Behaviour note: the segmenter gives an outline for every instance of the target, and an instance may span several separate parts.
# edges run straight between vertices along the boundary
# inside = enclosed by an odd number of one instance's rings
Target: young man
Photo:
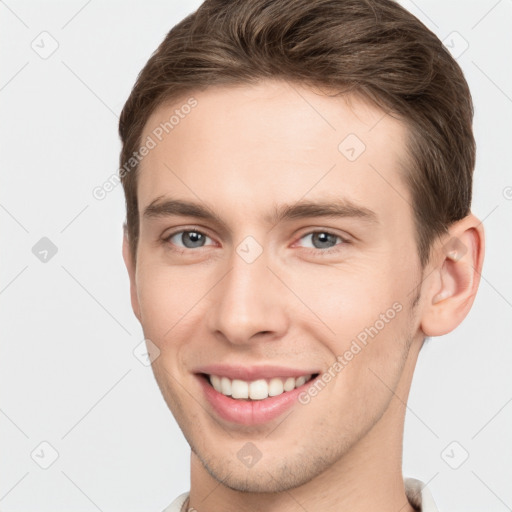
[[[417,358],[426,337],[450,333],[469,312],[477,290],[484,252],[483,227],[470,210],[475,147],[472,131],[472,100],[462,72],[435,35],[399,5],[389,0],[207,0],[198,10],[173,28],[142,71],[121,115],[121,172],[127,207],[123,253],[130,279],[132,307],[144,330],[156,380],[191,449],[191,488],[165,510],[230,511],[437,511],[424,483],[402,476],[402,440],[406,403]]]

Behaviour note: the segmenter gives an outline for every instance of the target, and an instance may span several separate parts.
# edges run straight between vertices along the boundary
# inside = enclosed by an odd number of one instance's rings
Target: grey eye
[[[185,230],[174,234],[169,239],[173,244],[187,248],[195,248],[204,246],[205,242],[209,237],[197,231],[189,230]]]
[[[309,239],[309,244],[304,246],[320,249],[327,249],[332,247],[336,245],[338,240],[341,240],[341,237],[337,235],[327,232],[320,231],[316,232],[310,233],[300,239]]]

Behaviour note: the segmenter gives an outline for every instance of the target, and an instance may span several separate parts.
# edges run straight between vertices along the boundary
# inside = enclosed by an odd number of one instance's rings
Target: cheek
[[[368,268],[355,271],[332,269],[317,273],[314,279],[295,280],[294,289],[297,295],[303,299],[309,310],[305,315],[295,317],[295,322],[300,322],[300,329],[310,333],[313,339],[321,340],[331,354],[332,361],[342,358],[343,370],[336,372],[344,375],[342,380],[349,379],[343,384],[364,389],[376,383],[376,377],[370,374],[369,369],[373,370],[384,379],[388,378],[392,380],[406,354],[410,333],[409,303],[413,296],[408,296],[412,280],[407,272],[394,272],[390,264],[385,271],[381,266],[379,270]]]
[[[199,290],[193,286],[178,272],[173,272],[170,268],[155,264],[151,265],[147,264],[140,267],[137,277],[137,287],[139,303],[141,314],[141,322],[146,336],[159,346],[164,344],[166,340],[173,338],[174,331],[192,315],[193,309],[199,298]]]
[[[323,322],[324,326],[329,328],[333,337],[343,339],[350,339],[377,322],[381,323],[380,315],[385,315],[385,320],[394,319],[396,311],[392,306],[397,302],[401,304],[403,300],[403,289],[407,287],[393,278],[391,272],[376,272],[369,269],[361,269],[356,272],[351,269],[340,269],[324,268],[313,275],[289,276],[294,278],[292,288],[296,295],[309,309],[309,313],[301,316],[305,324],[315,316]]]

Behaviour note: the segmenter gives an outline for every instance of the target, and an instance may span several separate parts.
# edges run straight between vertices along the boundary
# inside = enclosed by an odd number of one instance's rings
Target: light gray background
[[[26,2],[9,0],[0,2],[0,133],[1,147],[0,228],[2,244],[0,277],[1,352],[0,365],[0,510],[5,511],[160,511],[189,486],[189,448],[160,395],[151,371],[132,353],[144,337],[129,303],[128,279],[121,256],[124,198],[120,185],[99,202],[91,192],[116,172],[120,145],[117,135],[117,117],[141,68],[171,27],[199,5],[200,1],[110,1]],[[485,222],[487,251],[479,294],[470,315],[455,332],[432,340],[422,350],[412,387],[406,421],[403,465],[404,475],[416,477],[427,483],[441,511],[506,511],[512,508],[512,423],[511,344],[512,280],[510,226],[512,219],[512,177],[510,169],[512,103],[511,42],[512,0],[463,2],[406,0],[402,3],[453,48],[470,84],[475,104],[475,131],[478,147],[473,212]],[[43,263],[31,250],[42,237],[49,238],[59,251]]]

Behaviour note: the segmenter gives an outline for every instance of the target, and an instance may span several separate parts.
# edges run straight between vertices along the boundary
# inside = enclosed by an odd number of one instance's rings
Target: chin
[[[334,461],[327,461],[322,458],[303,457],[299,455],[293,461],[289,459],[274,460],[274,464],[268,462],[262,463],[259,468],[257,463],[254,467],[245,469],[237,460],[235,465],[224,457],[207,459],[193,448],[191,448],[211,477],[226,487],[235,491],[250,493],[276,493],[294,489],[309,482],[329,467]]]

